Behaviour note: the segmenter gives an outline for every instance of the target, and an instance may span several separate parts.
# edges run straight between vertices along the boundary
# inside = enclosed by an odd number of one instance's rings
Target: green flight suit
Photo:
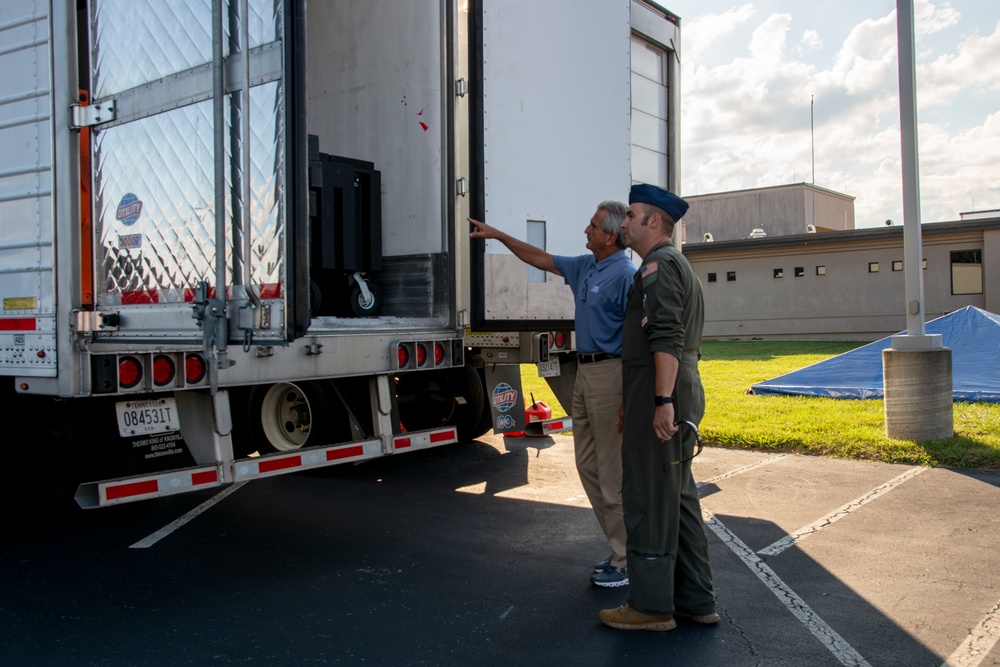
[[[655,385],[654,351],[667,352],[680,360],[675,388],[675,419],[699,424],[705,409],[704,391],[698,369],[704,314],[701,286],[690,264],[671,243],[656,245],[643,260],[629,295],[623,327],[623,505],[627,534],[627,554],[630,585],[628,601],[633,608],[649,614],[672,616],[675,609],[699,616],[716,611],[705,529],[690,460],[695,448],[695,434],[684,425],[670,441],[661,443],[653,428]]]

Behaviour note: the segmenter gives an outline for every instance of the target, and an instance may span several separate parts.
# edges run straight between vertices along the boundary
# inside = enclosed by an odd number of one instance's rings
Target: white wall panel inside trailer
[[[626,200],[630,183],[630,0],[615,0],[585,5],[569,0],[549,0],[545,2],[511,2],[507,0],[489,0],[483,3],[485,204],[486,222],[525,241],[529,221],[545,222],[546,251],[559,255],[586,254],[584,231],[599,202],[610,199]],[[528,267],[514,258],[499,242],[489,241],[486,246],[485,285],[487,319],[573,319],[573,299],[562,279],[551,275],[545,283],[528,282]]]
[[[308,6],[308,62],[307,66],[308,132],[319,137],[319,148],[322,153],[372,162],[381,173],[383,254],[387,257],[444,251],[446,229],[444,163],[443,69],[443,4],[437,0],[367,0],[363,2],[341,1],[310,2]]]

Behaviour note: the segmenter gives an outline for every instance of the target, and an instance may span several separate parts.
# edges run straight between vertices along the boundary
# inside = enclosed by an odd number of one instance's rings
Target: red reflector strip
[[[326,453],[326,459],[329,461],[363,455],[364,451],[362,446],[352,446],[348,447],[344,447],[333,450],[328,450]]]
[[[397,439],[394,444],[396,449],[407,448],[411,446],[411,442],[410,438],[404,438],[400,439]]]
[[[281,283],[262,283],[259,287],[259,295],[261,299],[270,299],[279,298],[281,294]]]
[[[457,439],[455,430],[451,430],[438,433],[434,433],[430,435],[430,441],[433,443],[440,442],[448,440]]]
[[[192,474],[191,478],[192,480],[192,484],[196,486],[201,484],[214,483],[218,481],[218,472],[215,470],[206,471]]]
[[[37,326],[35,318],[6,318],[4,319],[0,319],[0,330],[9,331],[31,331],[36,330]]]
[[[258,468],[260,473],[264,473],[287,469],[301,466],[302,463],[301,456],[290,457],[271,460],[264,460],[259,462]]]
[[[106,487],[105,491],[107,500],[114,500],[120,498],[135,496],[158,492],[158,481],[154,479],[113,486]]]
[[[555,430],[563,428],[563,422],[561,421],[556,421],[558,422],[553,422],[548,425],[547,428],[551,430]]]
[[[150,304],[159,302],[159,292],[155,290],[146,290],[142,291],[123,292],[121,296],[121,301],[122,305]]]

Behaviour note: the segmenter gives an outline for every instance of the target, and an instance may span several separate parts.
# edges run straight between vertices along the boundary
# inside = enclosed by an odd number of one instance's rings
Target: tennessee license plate
[[[159,398],[154,399],[127,401],[116,403],[117,417],[119,430],[121,437],[130,437],[175,431],[179,431],[179,421],[175,398]]]
[[[554,357],[551,361],[545,362],[540,362],[537,364],[539,377],[558,377],[561,373],[559,361],[558,357]]]

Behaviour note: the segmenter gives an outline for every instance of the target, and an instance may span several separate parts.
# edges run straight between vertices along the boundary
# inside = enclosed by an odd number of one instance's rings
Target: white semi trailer
[[[0,6],[0,391],[8,434],[4,455],[27,461],[39,476],[69,469],[88,478],[76,494],[81,507],[99,507],[462,441],[487,432],[523,429],[518,363],[538,361],[563,397],[572,379],[571,337],[573,299],[563,281],[528,270],[501,247],[469,241],[466,217],[478,217],[558,254],[583,253],[583,229],[597,201],[624,197],[632,180],[676,186],[678,19],[657,5],[640,0],[583,3],[559,0],[5,0]]]

